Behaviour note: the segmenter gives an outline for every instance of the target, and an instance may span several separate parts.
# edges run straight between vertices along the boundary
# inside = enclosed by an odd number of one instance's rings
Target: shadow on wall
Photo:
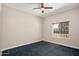
[[[2,53],[0,50],[0,55],[1,57]]]

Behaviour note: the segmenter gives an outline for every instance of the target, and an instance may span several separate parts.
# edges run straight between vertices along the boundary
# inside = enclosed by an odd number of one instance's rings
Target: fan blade
[[[53,9],[53,7],[43,7],[46,9]]]
[[[42,9],[40,8],[32,8],[35,9]]]

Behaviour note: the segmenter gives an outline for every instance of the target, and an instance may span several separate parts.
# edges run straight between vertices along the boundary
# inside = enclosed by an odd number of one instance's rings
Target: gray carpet
[[[22,46],[15,48],[7,50],[2,52],[2,56],[79,56],[79,50],[77,49],[66,47],[64,46],[51,43],[49,42],[41,41],[39,42],[27,45]]]

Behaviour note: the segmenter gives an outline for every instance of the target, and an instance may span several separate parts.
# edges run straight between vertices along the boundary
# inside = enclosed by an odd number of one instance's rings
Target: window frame
[[[67,24],[68,30],[67,29],[68,33],[68,34],[56,33],[58,34],[54,33],[54,29],[52,30],[53,32],[53,37],[56,38],[61,38],[70,39],[69,36],[70,38],[69,33],[69,31],[70,21],[62,21],[64,22],[60,22],[52,23],[52,29],[54,24],[58,24],[68,22],[68,26]],[[66,26],[66,25],[65,24],[65,26]],[[66,31],[66,30],[65,29],[65,31]],[[55,35],[56,35],[56,36],[55,37]]]

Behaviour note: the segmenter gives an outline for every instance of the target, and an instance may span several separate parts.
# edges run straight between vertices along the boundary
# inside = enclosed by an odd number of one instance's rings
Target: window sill
[[[61,37],[54,37],[52,38],[61,39],[69,39],[71,38]]]

